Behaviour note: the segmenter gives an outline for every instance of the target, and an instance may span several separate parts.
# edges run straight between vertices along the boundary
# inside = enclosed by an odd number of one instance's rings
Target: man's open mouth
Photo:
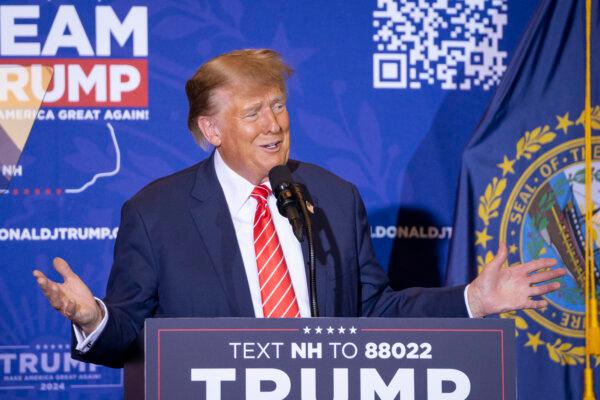
[[[268,150],[271,150],[279,148],[279,147],[282,142],[283,141],[279,141],[275,142],[263,145],[261,145],[259,146]]]

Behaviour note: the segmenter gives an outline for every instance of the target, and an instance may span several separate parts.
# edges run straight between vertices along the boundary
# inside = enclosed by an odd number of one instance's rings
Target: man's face
[[[264,88],[257,87],[249,89],[240,88],[232,89],[225,88],[216,90],[214,99],[217,112],[212,118],[217,136],[211,143],[216,146],[222,157],[229,167],[253,184],[259,184],[265,180],[271,168],[275,166],[284,164],[288,161],[290,144],[290,126],[289,117],[286,107],[286,96],[278,87]]]

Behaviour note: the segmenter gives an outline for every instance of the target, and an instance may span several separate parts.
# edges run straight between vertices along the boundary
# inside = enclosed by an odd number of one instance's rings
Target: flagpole
[[[586,268],[585,290],[584,290],[586,310],[585,327],[585,356],[586,364],[584,372],[584,400],[595,400],[593,380],[593,371],[590,360],[592,354],[599,355],[600,333],[598,326],[598,305],[595,288],[594,261],[593,245],[594,241],[592,221],[593,213],[592,185],[591,132],[591,30],[592,0],[586,0],[585,7],[585,16],[586,20],[585,27],[585,100],[584,113],[585,159],[585,195],[586,211],[585,215],[586,225],[586,239],[585,248],[586,258],[585,262]]]

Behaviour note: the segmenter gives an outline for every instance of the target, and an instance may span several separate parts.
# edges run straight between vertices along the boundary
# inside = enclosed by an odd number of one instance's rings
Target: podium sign
[[[300,399],[418,399],[455,400],[464,399],[511,400],[516,398],[514,328],[512,321],[496,319],[442,319],[332,318],[292,319],[218,318],[214,319],[152,319],[145,322],[145,385],[146,399],[247,399],[251,400]]]

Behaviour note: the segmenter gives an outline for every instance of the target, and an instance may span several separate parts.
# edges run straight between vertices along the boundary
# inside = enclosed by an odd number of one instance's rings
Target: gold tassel
[[[595,400],[595,397],[593,387],[593,371],[590,367],[586,367],[584,371],[584,393],[583,400]]]

